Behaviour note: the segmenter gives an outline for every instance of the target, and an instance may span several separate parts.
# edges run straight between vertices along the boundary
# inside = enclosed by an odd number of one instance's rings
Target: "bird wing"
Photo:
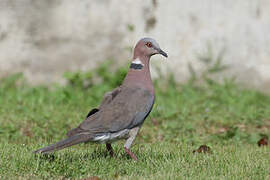
[[[98,107],[100,108],[94,108],[90,110],[86,117],[87,118],[92,115],[99,111],[99,110],[103,108],[112,101],[121,90],[121,86],[114,89],[114,90],[105,94],[102,101],[100,106]]]
[[[121,90],[121,86],[120,86],[116,88],[112,91],[105,94],[102,101],[100,106],[98,107],[100,108],[94,108],[90,110],[86,117],[87,118],[92,115],[99,111],[99,110],[103,108],[112,101]]]
[[[95,114],[101,109],[105,108],[117,95],[121,90],[121,86],[118,87],[113,90],[114,91],[108,92],[107,92],[104,96],[102,101],[99,107],[100,108],[95,108],[91,109],[87,115],[85,120],[89,118],[91,116]],[[84,132],[82,131],[84,130],[79,127],[75,128],[74,128],[69,131],[68,131],[66,135],[69,137],[70,137],[81,132]]]
[[[102,109],[106,107],[121,91],[121,86],[118,87],[114,89],[114,90],[105,94],[101,103],[98,109]]]
[[[153,106],[154,102],[154,96],[147,90],[142,88],[134,87],[133,88],[127,87],[122,87],[120,92],[108,103],[102,107],[98,112],[89,117],[79,125],[80,133],[86,133],[95,134],[112,132],[116,132],[125,129],[130,129],[137,126],[141,125],[150,112]]]
[[[95,108],[94,108],[90,110],[86,117],[87,118],[92,115],[99,111],[99,109]]]

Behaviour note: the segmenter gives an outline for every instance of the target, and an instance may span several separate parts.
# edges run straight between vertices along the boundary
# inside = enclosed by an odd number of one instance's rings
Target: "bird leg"
[[[131,129],[129,133],[129,137],[126,142],[124,146],[125,151],[130,157],[136,161],[139,159],[134,155],[136,154],[133,154],[130,150],[130,148],[132,144],[135,139],[137,134],[138,134],[140,127],[136,127],[132,129]]]
[[[138,159],[135,154],[134,154],[129,150],[131,149],[129,149],[125,147],[124,146],[125,151],[130,157],[136,161],[138,160]]]
[[[111,157],[115,156],[114,155],[113,149],[110,143],[106,143],[106,147],[109,152]]]

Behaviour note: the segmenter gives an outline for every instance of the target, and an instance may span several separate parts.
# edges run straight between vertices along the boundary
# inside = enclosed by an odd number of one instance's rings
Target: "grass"
[[[270,136],[270,97],[254,90],[243,89],[232,80],[226,80],[221,84],[208,79],[204,85],[198,86],[193,81],[185,84],[177,84],[172,76],[155,82],[156,92],[156,102],[152,112],[146,121],[132,148],[133,152],[138,156],[139,162],[134,162],[124,153],[123,142],[118,142],[112,145],[116,153],[116,158],[109,158],[105,145],[93,144],[82,144],[55,153],[51,156],[42,156],[31,154],[34,150],[64,138],[66,132],[80,123],[91,108],[96,107],[101,100],[104,93],[112,89],[120,83],[125,74],[125,68],[120,68],[114,73],[110,72],[106,64],[98,68],[95,73],[69,73],[65,74],[69,84],[63,87],[56,85],[49,87],[39,86],[33,87],[26,84],[20,74],[10,76],[0,81],[0,179],[63,179],[67,178],[78,179],[96,176],[102,179],[270,179],[270,151],[269,146],[260,148],[256,145],[261,136]],[[193,153],[193,151],[203,144],[210,146],[212,153]]]

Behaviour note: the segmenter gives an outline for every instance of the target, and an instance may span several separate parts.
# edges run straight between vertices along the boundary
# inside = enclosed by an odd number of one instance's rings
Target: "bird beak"
[[[168,57],[167,53],[166,53],[162,50],[161,49],[157,49],[158,53],[162,55],[167,58]]]

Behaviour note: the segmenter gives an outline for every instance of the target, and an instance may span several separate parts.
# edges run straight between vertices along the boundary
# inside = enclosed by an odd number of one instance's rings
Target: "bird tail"
[[[68,131],[66,135],[69,137],[71,137],[82,132],[82,130],[81,129],[77,127],[78,128],[74,128],[69,131]]]
[[[33,152],[36,153],[41,153],[45,154],[59,150],[60,150],[67,147],[78,144],[84,142],[85,142],[91,139],[91,136],[88,134],[79,134],[67,138],[49,146],[39,149]]]

